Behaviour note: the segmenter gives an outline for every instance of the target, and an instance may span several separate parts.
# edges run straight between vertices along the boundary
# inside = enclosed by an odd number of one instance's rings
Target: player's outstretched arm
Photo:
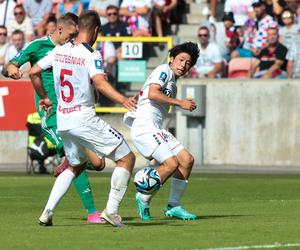
[[[150,84],[149,89],[149,93],[148,98],[153,101],[159,103],[165,104],[178,106],[182,108],[183,109],[192,111],[196,109],[197,107],[196,102],[190,99],[186,99],[182,100],[174,98],[169,97],[161,92],[161,85],[157,84]]]
[[[122,104],[124,107],[131,111],[134,111],[136,108],[136,96],[127,98],[120,93],[116,90],[109,84],[107,80],[106,75],[102,74],[98,74],[94,76],[93,75],[92,79],[94,83],[96,89],[115,102]]]
[[[17,80],[21,78],[23,74],[22,73],[19,68],[19,66],[17,62],[10,62],[7,64],[3,66],[2,72],[3,76],[11,78]]]

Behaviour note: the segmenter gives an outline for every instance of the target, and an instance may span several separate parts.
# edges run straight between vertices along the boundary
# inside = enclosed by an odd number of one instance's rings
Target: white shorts
[[[131,129],[131,136],[133,143],[140,153],[145,157],[149,159],[154,159],[158,162],[161,163],[167,159],[178,154],[180,150],[184,149],[183,145],[169,132],[164,129],[160,129],[154,126],[142,126],[139,124],[134,122]]]
[[[89,149],[97,154],[98,156],[102,157],[104,156],[114,161],[116,161],[124,157],[131,151],[127,143],[123,140],[123,136],[119,132],[114,129],[107,123],[98,117],[96,116],[86,122],[84,126],[79,127],[75,128],[65,131],[60,131],[60,135],[63,141],[64,145],[65,154],[69,162],[73,166],[81,165],[88,160],[86,152],[86,149]]]

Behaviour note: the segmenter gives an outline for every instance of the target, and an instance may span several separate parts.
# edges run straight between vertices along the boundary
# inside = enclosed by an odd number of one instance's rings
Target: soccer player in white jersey
[[[54,49],[47,56],[42,59],[31,69],[30,74],[34,87],[41,98],[40,105],[47,110],[51,107],[51,102],[47,96],[40,79],[40,74],[43,70],[52,69],[54,77],[54,83],[58,99],[57,114],[57,118],[58,130],[64,143],[65,153],[70,164],[69,168],[59,175],[53,187],[47,203],[43,212],[38,222],[43,225],[52,225],[52,218],[54,209],[68,189],[73,179],[85,168],[87,160],[86,148],[96,153],[100,156],[104,156],[114,161],[116,165],[111,178],[111,188],[106,208],[102,213],[101,217],[108,221],[111,225],[120,227],[124,226],[119,215],[119,207],[127,188],[135,160],[135,156],[132,152],[120,133],[96,115],[94,91],[96,89],[114,101],[120,103],[129,110],[134,110],[136,105],[136,101],[134,97],[126,98],[118,92],[107,82],[107,78],[103,70],[103,62],[99,51],[94,51],[91,46],[96,41],[101,24],[97,13],[93,11],[88,11],[81,14],[79,18],[79,32],[75,40]]]
[[[158,66],[150,75],[141,89],[136,111],[126,113],[124,117],[124,121],[126,125],[131,126],[131,137],[134,144],[140,153],[145,157],[149,159],[154,159],[160,164],[157,168],[162,185],[172,175],[170,196],[165,211],[165,216],[175,217],[187,220],[196,218],[197,216],[187,211],[181,206],[180,201],[187,184],[193,165],[194,161],[193,157],[172,134],[162,128],[163,121],[169,109],[170,105],[178,106],[183,109],[192,111],[196,108],[196,104],[193,100],[187,99],[176,99],[176,95],[177,89],[176,84],[176,80],[187,73],[195,64],[199,55],[199,50],[196,43],[188,42],[175,46],[170,51],[170,63]],[[144,220],[150,220],[150,201],[153,195],[137,192],[136,197],[139,215]]]

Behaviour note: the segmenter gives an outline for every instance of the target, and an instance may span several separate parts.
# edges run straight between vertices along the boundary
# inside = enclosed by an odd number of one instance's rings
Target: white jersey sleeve
[[[162,65],[158,67],[152,72],[152,73],[149,77],[146,82],[148,85],[153,84],[159,84],[162,88],[172,79],[173,75],[170,70],[169,67],[164,66],[166,65]]]
[[[55,50],[54,48],[51,52],[36,63],[44,70],[51,68],[53,66],[53,62],[55,57]]]
[[[94,51],[88,63],[87,67],[89,74],[90,78],[98,74],[105,74],[104,70],[103,61],[102,57],[99,51]]]

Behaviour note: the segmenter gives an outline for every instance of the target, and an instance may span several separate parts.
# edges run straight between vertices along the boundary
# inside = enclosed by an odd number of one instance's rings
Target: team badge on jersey
[[[163,82],[165,82],[167,78],[167,74],[165,72],[161,72],[159,79],[160,80]]]
[[[97,69],[102,70],[103,69],[102,62],[101,60],[94,60],[96,70]]]

